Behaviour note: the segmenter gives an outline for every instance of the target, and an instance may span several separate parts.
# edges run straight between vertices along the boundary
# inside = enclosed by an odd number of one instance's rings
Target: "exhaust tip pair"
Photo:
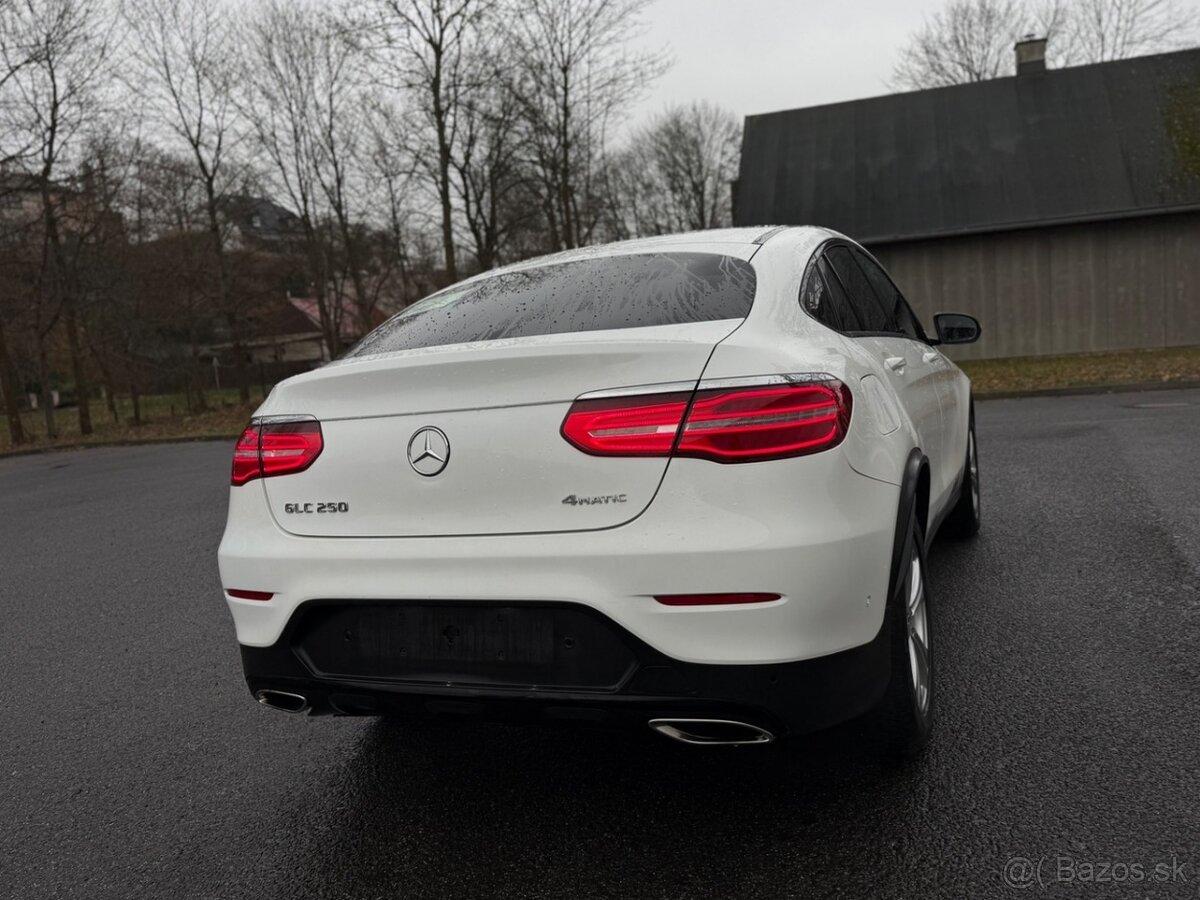
[[[652,719],[647,723],[651,729],[676,741],[692,745],[723,746],[735,746],[772,743],[775,735],[761,727],[738,721],[717,719],[681,719]],[[307,714],[312,707],[305,695],[271,689],[260,689],[254,693],[258,703],[273,709],[292,714]]]

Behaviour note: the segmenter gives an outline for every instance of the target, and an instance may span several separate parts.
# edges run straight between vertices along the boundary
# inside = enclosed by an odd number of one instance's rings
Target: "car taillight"
[[[253,423],[244,430],[235,447],[231,483],[236,486],[243,484],[261,475],[261,470],[258,451],[260,427]]]
[[[255,420],[246,428],[235,446],[231,482],[235,486],[242,485],[258,477],[269,477],[305,471],[317,458],[323,449],[323,439],[320,423],[310,418]]]
[[[835,378],[820,376],[775,376],[707,387],[703,381],[689,403],[687,394],[649,394],[576,400],[563,423],[562,434],[572,444],[589,454],[618,456],[691,456],[723,463],[749,462],[810,454],[831,448],[843,441],[849,426],[853,398],[848,388]]]
[[[674,446],[680,422],[686,412],[690,396],[687,392],[658,395],[577,400],[572,406],[562,426],[562,434],[570,442],[585,452],[601,455],[641,456],[667,456]]]

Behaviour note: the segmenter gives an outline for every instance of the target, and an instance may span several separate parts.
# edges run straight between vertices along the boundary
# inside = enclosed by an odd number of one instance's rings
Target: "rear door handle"
[[[937,362],[940,358],[940,354],[935,350],[928,350],[923,353],[922,361],[926,363],[932,363]]]
[[[903,371],[907,363],[906,357],[901,356],[896,357],[887,357],[884,361],[887,367],[894,372],[899,373]]]

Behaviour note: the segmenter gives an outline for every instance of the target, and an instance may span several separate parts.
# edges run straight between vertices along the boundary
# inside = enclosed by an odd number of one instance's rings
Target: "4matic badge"
[[[575,506],[580,505],[604,505],[616,503],[627,503],[627,495],[623,493],[621,494],[585,496],[578,496],[574,494],[569,495],[562,500],[562,504]]]

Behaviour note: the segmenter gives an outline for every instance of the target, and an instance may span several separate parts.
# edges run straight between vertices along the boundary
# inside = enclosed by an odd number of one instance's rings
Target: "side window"
[[[882,268],[868,256],[856,250],[854,255],[881,301],[885,311],[905,336],[925,343],[926,337],[924,331],[902,295]]]
[[[819,271],[817,266],[812,266],[802,286],[800,301],[804,310],[823,324],[838,331],[844,330],[844,325],[830,301],[828,288]]]
[[[844,287],[861,326],[859,330],[869,332],[900,332],[899,327],[884,309],[871,284],[862,269],[855,261],[847,247],[843,246],[836,246],[827,250],[826,257]]]
[[[828,301],[829,306],[837,311],[837,315],[843,326],[839,330],[852,332],[864,330],[852,304],[846,295],[841,283],[831,269],[827,260],[822,256],[817,265],[817,269],[827,291]]]
[[[847,304],[845,296],[836,280],[832,279],[828,271],[828,267],[822,257],[810,270],[802,288],[800,300],[805,311],[829,328],[841,332],[858,330],[857,322]]]

